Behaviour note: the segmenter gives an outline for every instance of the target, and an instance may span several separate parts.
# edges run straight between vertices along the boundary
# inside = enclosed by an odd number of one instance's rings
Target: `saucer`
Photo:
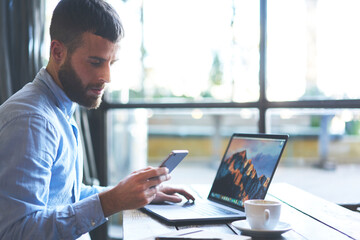
[[[291,230],[291,228],[290,224],[282,222],[279,222],[275,228],[270,230],[251,229],[251,228],[248,223],[247,220],[240,220],[232,222],[232,225],[238,229],[245,235],[260,237],[275,237],[280,235],[290,230]]]

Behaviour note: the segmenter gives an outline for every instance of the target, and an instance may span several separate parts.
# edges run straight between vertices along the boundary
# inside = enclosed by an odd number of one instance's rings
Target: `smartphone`
[[[169,173],[187,156],[188,152],[188,150],[173,150],[164,160],[161,164],[160,167],[166,167],[169,169]]]

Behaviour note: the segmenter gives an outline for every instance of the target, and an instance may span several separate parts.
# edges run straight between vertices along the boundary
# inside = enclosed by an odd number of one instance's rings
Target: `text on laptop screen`
[[[210,194],[211,198],[230,203],[239,207],[243,207],[245,201],[249,199],[263,199],[265,196],[274,172],[286,141],[282,139],[252,138],[240,137],[234,136],[231,141],[221,163],[214,181]]]

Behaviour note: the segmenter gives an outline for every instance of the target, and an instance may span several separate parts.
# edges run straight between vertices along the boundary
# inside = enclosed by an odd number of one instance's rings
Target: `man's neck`
[[[59,70],[57,66],[58,65],[53,64],[52,59],[51,61],[51,57],[47,66],[46,65],[46,70],[50,75],[55,83],[62,89],[63,89],[63,87],[59,79],[58,74],[58,70]]]

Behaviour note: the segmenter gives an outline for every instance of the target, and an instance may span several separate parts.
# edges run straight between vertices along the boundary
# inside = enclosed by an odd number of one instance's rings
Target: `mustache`
[[[100,83],[96,84],[91,84],[86,87],[86,89],[103,89],[107,86],[106,85],[105,83]]]

